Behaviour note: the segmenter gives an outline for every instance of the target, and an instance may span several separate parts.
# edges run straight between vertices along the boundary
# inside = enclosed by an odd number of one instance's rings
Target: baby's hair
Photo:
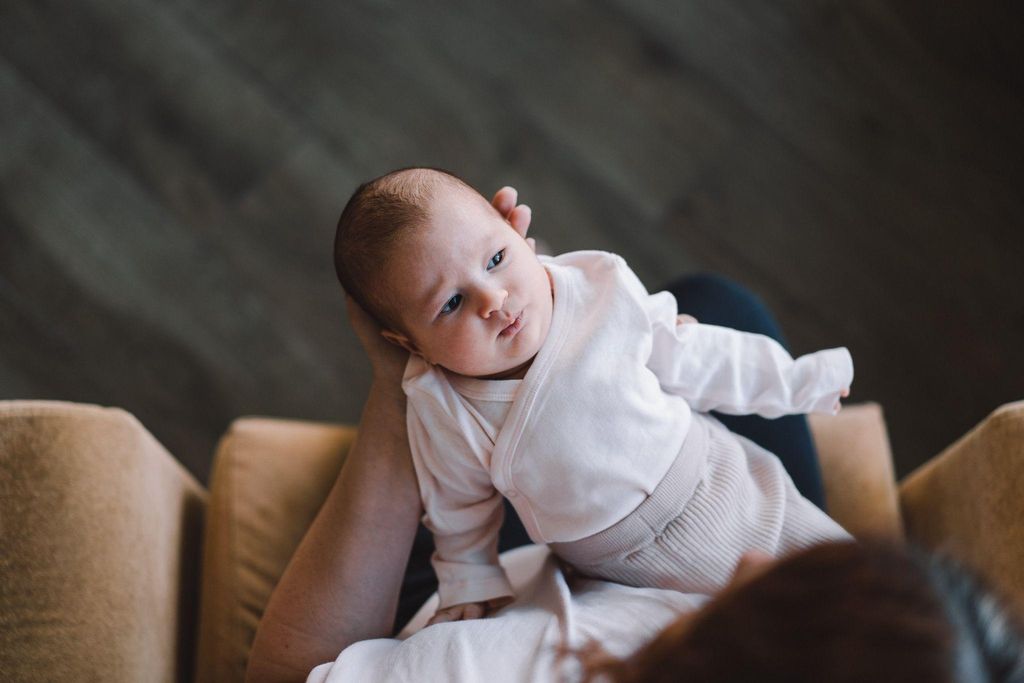
[[[339,218],[334,246],[334,260],[336,273],[343,289],[386,329],[404,332],[396,307],[380,283],[388,258],[402,237],[425,224],[429,218],[428,207],[430,201],[441,188],[462,188],[477,193],[470,185],[453,173],[444,169],[431,167],[408,167],[395,170],[360,185],[348,201]]]

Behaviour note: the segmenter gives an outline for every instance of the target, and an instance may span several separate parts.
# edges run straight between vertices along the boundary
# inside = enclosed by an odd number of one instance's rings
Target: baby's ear
[[[386,340],[404,349],[410,353],[419,354],[419,351],[414,342],[404,335],[398,332],[387,329],[382,329],[381,334]]]

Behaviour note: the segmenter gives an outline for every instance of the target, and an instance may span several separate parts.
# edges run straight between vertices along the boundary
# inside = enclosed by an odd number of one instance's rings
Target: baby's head
[[[478,192],[450,172],[431,168],[400,169],[360,185],[350,199],[339,220],[335,244],[335,265],[341,285],[363,308],[380,322],[386,339],[453,372],[474,377],[521,377],[546,338],[551,319],[552,297],[549,276],[522,235]]]

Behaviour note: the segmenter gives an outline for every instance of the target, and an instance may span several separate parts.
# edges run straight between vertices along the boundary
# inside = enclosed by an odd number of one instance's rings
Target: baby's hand
[[[849,396],[849,387],[840,390],[840,397],[844,398]],[[841,405],[840,401],[835,402],[834,410],[837,412],[841,409]]]
[[[488,608],[487,603],[483,602],[471,602],[453,605],[447,608],[438,610],[432,618],[428,621],[427,626],[429,626],[440,623],[481,618],[487,614]]]
[[[677,315],[677,326],[679,326],[688,323],[698,323],[698,320],[692,316],[684,314]]]

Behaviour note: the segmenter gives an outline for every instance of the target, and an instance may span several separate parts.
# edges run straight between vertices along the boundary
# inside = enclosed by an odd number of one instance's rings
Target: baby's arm
[[[728,414],[757,414],[770,418],[796,413],[819,412],[835,414],[840,409],[839,398],[848,395],[853,376],[852,360],[847,349],[839,348],[820,351],[793,359],[777,341],[766,336],[718,326],[677,321],[672,317],[655,318],[652,324],[652,351],[648,366],[655,372],[666,391],[682,396],[698,411],[716,410]]]
[[[434,535],[436,550],[431,560],[438,578],[439,610],[443,611],[456,606],[502,600],[509,603],[515,595],[504,571],[498,562],[497,539],[504,514],[503,499],[491,482],[489,473],[481,464],[481,454],[473,452],[473,445],[467,442],[449,420],[443,419],[411,398],[407,409],[410,445],[422,499],[426,510],[423,522]],[[464,610],[459,618],[481,617],[486,610]]]
[[[766,336],[698,322],[690,316],[679,316],[675,297],[667,291],[650,295],[623,259],[617,257],[616,262],[621,283],[645,311],[651,340],[647,365],[657,377],[664,391],[683,397],[698,412],[715,410],[729,414],[757,414],[770,418],[791,414],[818,412],[835,414],[839,409],[839,398],[847,395],[853,376],[852,358],[846,348],[828,349],[793,359],[777,341]]]

